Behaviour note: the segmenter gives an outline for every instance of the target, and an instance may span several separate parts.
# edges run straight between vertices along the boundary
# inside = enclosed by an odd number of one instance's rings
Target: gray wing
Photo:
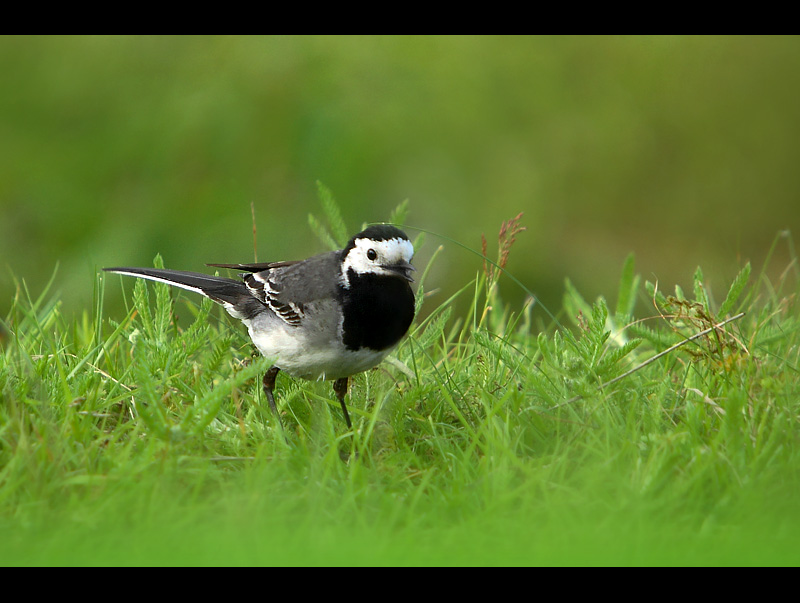
[[[317,300],[336,298],[340,268],[339,252],[328,252],[300,262],[282,262],[267,264],[236,265],[237,268],[251,271],[252,273],[243,275],[243,281],[254,297],[261,301],[286,323],[292,326],[300,326],[305,315],[306,305]],[[267,267],[257,272],[251,270]]]

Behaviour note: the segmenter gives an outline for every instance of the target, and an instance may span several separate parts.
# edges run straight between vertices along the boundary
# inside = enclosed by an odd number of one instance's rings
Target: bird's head
[[[410,263],[414,253],[413,246],[405,233],[394,226],[380,224],[370,226],[353,237],[342,251],[342,276],[345,286],[349,286],[349,275],[351,270],[357,276],[368,275],[375,275],[395,277],[404,279],[413,283],[411,273],[416,270]]]

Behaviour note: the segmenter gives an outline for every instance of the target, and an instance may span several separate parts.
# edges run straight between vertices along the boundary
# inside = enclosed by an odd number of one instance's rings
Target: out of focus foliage
[[[727,284],[747,258],[759,263],[777,232],[796,226],[800,204],[800,39],[792,37],[0,37],[0,316],[10,307],[15,275],[37,292],[59,264],[55,284],[69,309],[90,305],[94,272],[102,265],[149,264],[158,252],[170,267],[201,271],[205,262],[247,261],[253,257],[251,201],[255,206],[259,259],[292,259],[318,251],[307,227],[307,213],[317,210],[316,180],[324,182],[336,195],[350,229],[384,219],[402,199],[410,199],[408,223],[451,237],[479,250],[481,233],[491,236],[502,219],[524,210],[524,232],[508,268],[544,300],[557,307],[565,275],[590,296],[614,286],[623,257],[634,251],[644,277],[674,284],[701,263],[712,286]],[[439,285],[453,287],[481,269],[480,260],[450,245],[440,260]],[[438,241],[428,236],[429,253]]]

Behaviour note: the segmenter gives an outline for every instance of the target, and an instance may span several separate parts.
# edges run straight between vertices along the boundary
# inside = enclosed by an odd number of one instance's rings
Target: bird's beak
[[[405,279],[410,282],[415,282],[411,274],[413,272],[417,270],[409,262],[401,261],[397,263],[383,267],[388,270],[395,273],[399,276]]]

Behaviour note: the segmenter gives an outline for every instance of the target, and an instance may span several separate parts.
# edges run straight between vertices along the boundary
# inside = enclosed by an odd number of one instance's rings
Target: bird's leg
[[[344,399],[348,389],[348,377],[344,377],[334,381],[333,388],[336,395],[340,403],[348,429],[352,428],[351,421],[345,404]]]
[[[283,426],[275,402],[273,392],[275,385],[277,375],[280,369],[274,366],[268,369],[263,378],[263,388],[268,400],[269,405],[281,428],[283,431]]]

